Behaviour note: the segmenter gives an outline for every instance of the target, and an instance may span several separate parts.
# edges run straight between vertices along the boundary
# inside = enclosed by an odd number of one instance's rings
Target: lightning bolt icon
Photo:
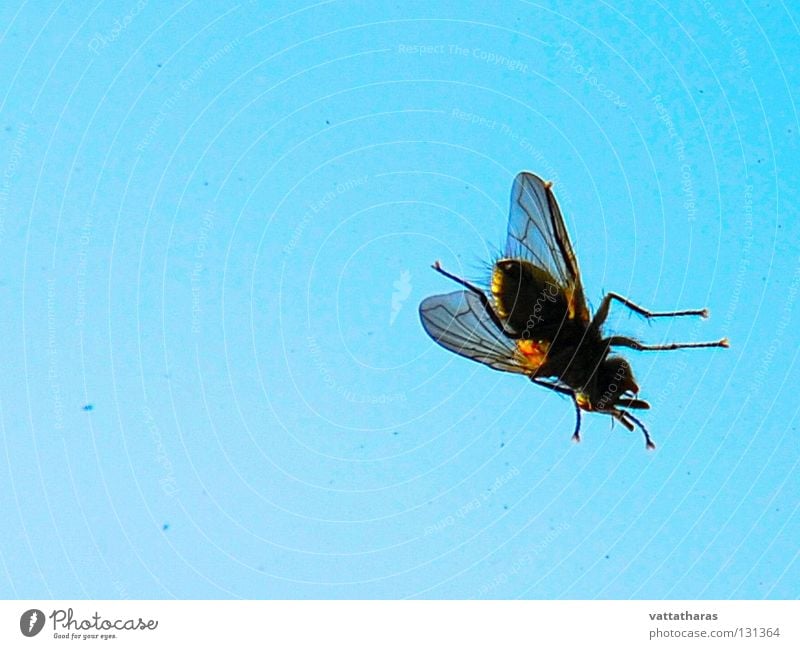
[[[33,628],[36,622],[38,617],[36,612],[35,611],[31,614],[29,622],[29,630],[30,632]]]

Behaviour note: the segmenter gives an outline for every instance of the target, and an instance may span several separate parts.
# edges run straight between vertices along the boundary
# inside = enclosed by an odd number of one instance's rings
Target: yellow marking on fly
[[[496,264],[492,272],[491,286],[491,291],[494,298],[495,308],[498,315],[502,318],[508,317],[508,313],[504,309],[500,298],[502,294],[504,276],[502,272]]]
[[[542,366],[545,361],[550,344],[546,341],[542,340],[535,341],[530,339],[519,339],[516,343],[518,349],[528,365],[530,365],[533,369],[537,369]]]
[[[567,300],[568,310],[568,319],[575,319],[576,310],[576,306],[574,296],[574,290],[570,289],[564,289]]]
[[[581,409],[588,411],[592,411],[592,406],[590,400],[588,396],[582,392],[577,392],[575,396],[576,402]]]
[[[553,184],[553,181],[544,181],[544,185],[546,189],[548,189],[552,188]]]

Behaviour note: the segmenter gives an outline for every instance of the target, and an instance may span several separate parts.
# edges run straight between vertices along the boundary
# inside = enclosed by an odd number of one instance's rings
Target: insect
[[[606,293],[593,316],[587,306],[577,261],[551,184],[528,172],[520,172],[513,182],[505,254],[492,265],[490,289],[486,292],[477,286],[444,270],[437,260],[433,268],[465,289],[447,294],[428,297],[419,306],[422,325],[427,333],[444,348],[497,370],[525,375],[534,383],[571,398],[575,406],[576,422],[573,439],[580,442],[581,411],[610,415],[632,432],[637,425],[643,432],[648,449],[656,448],[645,426],[630,410],[650,409],[649,403],[638,398],[639,388],[628,361],[612,351],[617,346],[642,351],[653,351],[730,346],[726,337],[718,341],[648,345],[630,337],[604,334],[602,330],[613,300],[646,318],[691,316],[708,317],[707,308],[654,313],[613,292]]]

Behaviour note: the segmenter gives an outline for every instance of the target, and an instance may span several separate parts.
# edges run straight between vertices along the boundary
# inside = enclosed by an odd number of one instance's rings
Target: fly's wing
[[[422,324],[427,333],[441,346],[457,354],[484,364],[496,370],[530,375],[535,368],[525,364],[525,358],[521,357],[513,340],[508,339],[497,327],[488,315],[480,299],[470,291],[457,291],[449,294],[428,297],[420,305],[419,310]]]
[[[551,188],[551,183],[547,183],[537,176],[528,172],[521,172],[515,178],[512,190],[505,255],[509,258],[522,258],[547,271],[560,285],[567,295],[570,302],[570,317],[588,322],[590,318],[583,291],[578,265],[560,209]]]

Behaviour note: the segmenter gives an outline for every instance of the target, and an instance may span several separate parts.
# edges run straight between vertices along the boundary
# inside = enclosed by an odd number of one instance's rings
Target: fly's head
[[[596,373],[595,381],[576,397],[579,406],[584,410],[611,413],[618,412],[618,408],[649,409],[649,404],[645,401],[636,398],[639,388],[629,363],[623,357],[611,356],[604,359],[600,364]]]

